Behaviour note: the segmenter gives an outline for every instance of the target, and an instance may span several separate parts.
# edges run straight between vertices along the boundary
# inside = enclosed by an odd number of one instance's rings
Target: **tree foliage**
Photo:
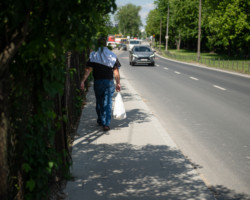
[[[138,36],[140,33],[140,27],[142,24],[141,19],[139,15],[141,8],[140,6],[136,6],[132,4],[127,4],[127,5],[120,7],[115,15],[115,18],[118,23],[118,26],[120,31],[123,35],[132,36]]]
[[[217,48],[221,49],[222,48],[226,49],[230,53],[234,53],[238,52],[248,54],[248,49],[250,45],[250,37],[249,33],[250,29],[250,23],[249,14],[250,2],[246,0],[226,0],[215,3],[213,0],[206,0],[205,5],[209,9],[210,13],[206,13],[206,18],[208,22],[207,24],[210,34],[208,37],[209,43],[213,48]]]
[[[160,33],[160,21],[162,17],[160,14],[160,12],[158,10],[154,9],[155,10],[151,10],[148,15],[146,20],[146,24],[145,31],[150,35],[157,35],[157,37]]]
[[[8,152],[0,156],[1,163],[10,167],[8,180],[1,180],[5,184],[11,184],[7,190],[1,191],[1,199],[14,199],[16,195],[21,193],[25,199],[45,199],[48,194],[49,184],[58,173],[63,174],[68,171],[68,165],[64,161],[66,152],[58,150],[55,144],[58,131],[64,128],[66,122],[73,118],[68,114],[72,111],[67,107],[67,102],[64,102],[64,107],[58,112],[58,104],[62,104],[62,98],[70,85],[64,85],[68,83],[65,77],[72,77],[78,73],[75,68],[67,69],[66,64],[66,53],[82,52],[87,51],[95,42],[96,35],[107,33],[107,14],[116,10],[115,0],[74,0],[70,1],[48,0],[38,1],[28,0],[22,1],[11,0],[0,2],[0,25],[1,29],[0,36],[0,75],[1,79],[0,86],[0,121],[1,125],[0,134],[6,136],[8,141]],[[76,98],[74,104],[75,108],[80,110],[81,103],[78,96],[73,96]],[[79,86],[75,85],[75,93],[76,95]],[[12,190],[15,184],[17,191]],[[0,171],[1,175],[7,171]]]
[[[249,34],[250,27],[249,18],[249,8],[250,2],[246,0],[224,0],[220,1],[212,0],[204,0],[202,3],[202,50],[219,51],[243,55],[245,56],[249,56],[250,37]],[[196,50],[197,45],[198,25],[198,15],[199,1],[195,0],[155,0],[154,2],[156,6],[155,10],[150,12],[148,16],[147,27],[146,29],[148,34],[152,34],[152,30],[158,31],[160,26],[158,17],[159,15],[164,17],[164,21],[167,12],[168,3],[170,8],[169,31],[170,44],[173,48],[176,44],[177,40],[182,40],[182,48],[186,48],[192,50]],[[164,33],[164,26],[163,28],[163,35]],[[162,24],[166,27],[165,23]]]
[[[176,0],[170,4],[171,8],[171,18],[170,16],[171,22],[171,28],[175,27],[176,32],[175,33],[177,38],[181,37],[180,38],[185,41],[192,40],[197,37],[198,31],[198,8],[199,2],[196,0]],[[196,43],[196,39],[195,42],[193,41],[191,42],[195,43]]]
[[[160,30],[160,24],[158,15],[162,17],[162,35],[166,35],[166,27],[167,15],[168,5],[170,8],[169,31],[170,45],[173,46],[180,42],[181,40],[185,41],[194,40],[192,39],[196,37],[198,29],[198,18],[197,20],[198,12],[198,1],[194,0],[168,0],[170,1],[162,0],[155,0],[156,9],[155,10],[154,16],[151,16],[151,18],[158,19],[155,23],[154,25],[154,29],[157,30]],[[195,42],[192,41],[192,43],[186,43],[187,46],[191,45],[196,44],[196,40]],[[148,28],[149,30],[148,23],[147,24],[148,30]],[[157,35],[160,33],[157,31]],[[149,26],[151,26],[150,23]]]

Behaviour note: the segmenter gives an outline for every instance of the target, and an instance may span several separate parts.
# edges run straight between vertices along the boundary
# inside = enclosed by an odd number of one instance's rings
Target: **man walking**
[[[100,126],[102,126],[104,131],[110,130],[109,124],[111,120],[112,106],[112,97],[116,88],[116,91],[120,91],[120,80],[119,69],[121,65],[116,55],[106,47],[106,37],[102,37],[98,39],[98,50],[90,53],[89,59],[86,65],[85,72],[83,78],[81,82],[81,90],[84,90],[84,83],[92,70],[93,70],[94,84],[94,88],[96,100],[96,104],[97,122]],[[116,86],[114,83],[114,77],[115,78]]]

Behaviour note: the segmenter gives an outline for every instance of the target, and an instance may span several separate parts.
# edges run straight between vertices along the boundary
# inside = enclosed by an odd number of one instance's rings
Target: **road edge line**
[[[233,75],[242,76],[240,77],[250,78],[250,75],[246,74],[242,74],[235,72],[227,71],[220,69],[210,67],[206,66],[199,65],[197,64],[193,64],[185,62],[175,60],[168,58],[162,56],[157,53],[155,53],[157,56],[163,59],[178,63],[184,64],[196,67],[203,68],[211,70],[216,71],[227,73]]]

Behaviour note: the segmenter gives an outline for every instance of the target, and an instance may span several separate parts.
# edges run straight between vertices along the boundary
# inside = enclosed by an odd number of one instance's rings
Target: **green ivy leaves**
[[[68,163],[66,163],[66,147],[57,146],[56,136],[70,130],[63,130],[64,126],[71,127],[74,125],[72,120],[73,116],[72,110],[80,110],[76,114],[79,116],[81,112],[82,98],[78,89],[79,85],[73,81],[83,75],[74,66],[67,70],[66,53],[70,51],[75,52],[82,52],[89,49],[93,45],[93,40],[98,32],[105,32],[107,28],[105,26],[107,18],[106,16],[109,12],[113,12],[116,8],[115,0],[83,0],[65,1],[53,0],[35,1],[31,0],[19,1],[11,0],[7,2],[1,2],[0,19],[5,22],[0,24],[2,32],[0,34],[2,39],[1,52],[11,39],[16,38],[12,41],[15,45],[17,53],[9,56],[13,56],[9,66],[10,74],[10,108],[13,136],[16,140],[13,148],[16,152],[15,169],[15,176],[21,171],[23,183],[24,187],[19,187],[17,180],[15,178],[15,188],[24,188],[23,192],[25,199],[46,199],[49,189],[49,183],[53,180],[56,175],[68,174],[69,168]],[[65,102],[65,95],[69,95],[64,93],[71,86],[75,86],[75,90],[70,95],[73,95],[72,102]],[[70,79],[67,83],[71,85],[66,85],[66,76]],[[21,170],[17,167],[21,165]],[[69,142],[65,141],[62,145]],[[19,43],[23,44],[18,46]]]

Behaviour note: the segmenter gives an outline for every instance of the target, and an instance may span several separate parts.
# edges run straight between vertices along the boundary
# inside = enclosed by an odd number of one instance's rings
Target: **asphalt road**
[[[149,66],[129,66],[128,51],[119,51],[119,59],[122,65],[121,72],[131,84],[160,121],[172,138],[182,151],[185,156],[192,162],[194,167],[199,171],[203,179],[208,186],[216,190],[218,199],[250,199],[250,78],[194,66],[188,65],[167,60],[157,57],[155,67]]]

